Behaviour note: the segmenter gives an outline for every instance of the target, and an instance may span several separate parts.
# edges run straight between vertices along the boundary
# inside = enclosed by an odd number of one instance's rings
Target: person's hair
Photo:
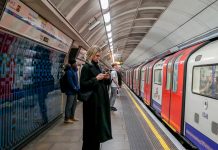
[[[101,50],[99,46],[94,45],[88,49],[86,56],[86,61],[91,61],[91,57],[95,55],[97,55],[95,54],[101,51]]]
[[[76,63],[76,60],[71,58],[68,60],[68,63],[72,65],[72,64]]]
[[[112,63],[112,67],[115,68],[113,67],[119,64],[115,63]]]

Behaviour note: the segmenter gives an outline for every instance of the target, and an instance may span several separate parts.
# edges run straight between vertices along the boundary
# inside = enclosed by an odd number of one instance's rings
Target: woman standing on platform
[[[80,81],[80,85],[81,91],[85,92],[88,91],[93,91],[92,95],[90,97],[87,101],[83,102],[83,146],[82,150],[99,150],[100,148],[100,143],[104,142],[108,140],[112,139],[111,127],[110,108],[110,104],[109,97],[107,89],[107,85],[111,84],[110,83],[110,75],[108,74],[103,74],[100,67],[99,67],[98,63],[100,59],[100,48],[97,46],[93,46],[88,50],[87,54],[86,63],[83,67],[81,73]]]

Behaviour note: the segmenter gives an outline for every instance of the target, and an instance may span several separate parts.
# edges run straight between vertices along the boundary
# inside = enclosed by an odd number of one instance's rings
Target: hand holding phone
[[[109,79],[110,78],[110,74],[106,72],[104,75],[105,80],[106,79]]]

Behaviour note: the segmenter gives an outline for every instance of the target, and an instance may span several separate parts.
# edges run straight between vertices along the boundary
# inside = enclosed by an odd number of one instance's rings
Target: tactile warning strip
[[[120,99],[122,104],[123,110],[123,114],[126,126],[130,147],[131,150],[159,150],[164,149],[157,138],[153,133],[137,109],[132,102],[127,93],[124,89],[123,91],[122,89]],[[164,139],[170,149],[175,150],[177,149],[167,136],[164,133],[149,116],[146,112],[144,112],[149,119],[155,127],[158,132]]]

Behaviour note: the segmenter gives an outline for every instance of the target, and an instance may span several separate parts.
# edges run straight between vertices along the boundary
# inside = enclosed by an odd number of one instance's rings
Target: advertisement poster
[[[61,51],[68,52],[72,43],[72,39],[71,39],[51,24],[41,17],[31,9],[18,0],[9,0],[7,4],[3,14],[0,22],[0,26],[9,30],[17,33],[44,44],[52,47]]]

